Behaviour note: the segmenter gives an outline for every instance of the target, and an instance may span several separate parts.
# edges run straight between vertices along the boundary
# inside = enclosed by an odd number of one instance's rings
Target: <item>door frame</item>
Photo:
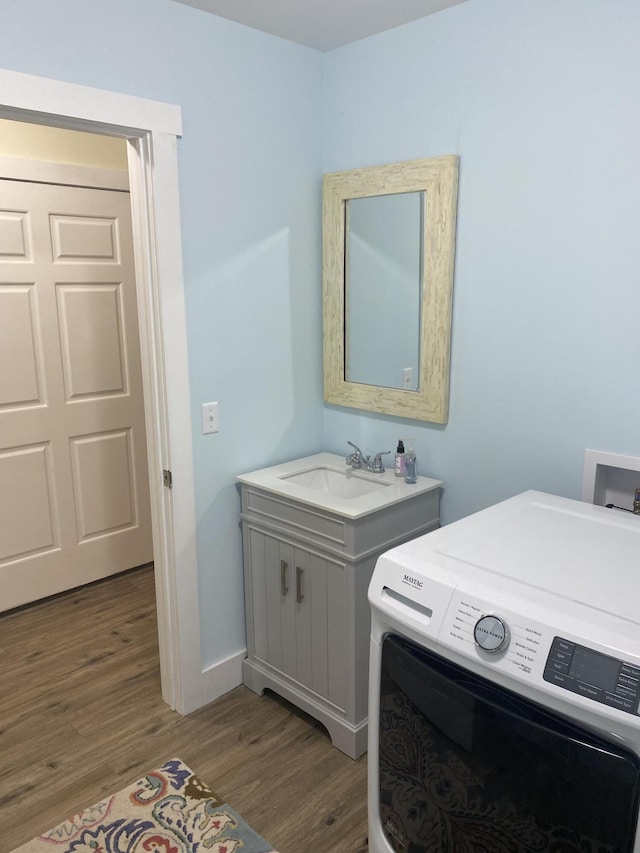
[[[0,69],[0,117],[121,137],[127,141],[128,160],[148,456],[162,697],[171,708],[184,715],[204,704],[201,661],[194,486],[187,345],[179,209],[177,137],[181,135],[181,112],[179,106]],[[163,470],[172,471],[173,488],[163,486]]]

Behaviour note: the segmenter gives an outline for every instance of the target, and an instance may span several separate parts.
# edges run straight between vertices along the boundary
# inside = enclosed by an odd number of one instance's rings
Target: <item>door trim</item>
[[[0,155],[0,176],[13,180],[35,183],[50,184],[129,192],[129,176],[127,170],[93,167],[82,165],[72,165],[55,162]]]
[[[177,106],[0,69],[0,117],[121,137],[127,141],[147,439],[156,588],[162,696],[170,707],[185,715],[205,702],[202,685],[193,467],[187,350],[178,190],[177,137],[181,134],[181,111]],[[162,469],[173,471],[173,490],[163,487]]]

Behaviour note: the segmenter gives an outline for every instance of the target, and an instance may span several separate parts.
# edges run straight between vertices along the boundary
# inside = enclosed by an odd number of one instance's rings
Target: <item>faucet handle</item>
[[[392,451],[385,451],[379,453],[375,455],[373,461],[368,469],[374,473],[383,473],[385,470],[382,460],[382,455],[389,455]]]
[[[352,448],[353,446],[355,452],[348,455],[345,460],[347,465],[350,465],[354,468],[361,468],[368,465],[369,457],[363,454],[359,447],[350,441],[346,441]]]

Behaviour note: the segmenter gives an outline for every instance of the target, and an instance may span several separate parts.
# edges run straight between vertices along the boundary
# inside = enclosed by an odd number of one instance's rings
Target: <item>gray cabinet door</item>
[[[296,622],[296,679],[303,684],[342,710],[346,709],[347,695],[347,609],[346,570],[344,565],[300,548],[294,548]]]
[[[347,588],[344,565],[254,529],[249,528],[251,585],[251,605],[253,613],[253,651],[255,656],[290,678],[328,700],[343,711],[346,707],[347,693]]]

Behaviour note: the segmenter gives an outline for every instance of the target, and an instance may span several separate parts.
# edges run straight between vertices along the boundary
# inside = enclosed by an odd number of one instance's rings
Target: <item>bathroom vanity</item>
[[[440,481],[420,476],[417,484],[409,485],[389,470],[380,475],[350,469],[342,456],[323,453],[238,476],[241,486],[245,600],[248,653],[243,665],[243,682],[259,695],[270,688],[324,724],[335,746],[354,759],[367,751],[368,658],[370,623],[367,590],[377,558],[384,550],[439,527]]]

